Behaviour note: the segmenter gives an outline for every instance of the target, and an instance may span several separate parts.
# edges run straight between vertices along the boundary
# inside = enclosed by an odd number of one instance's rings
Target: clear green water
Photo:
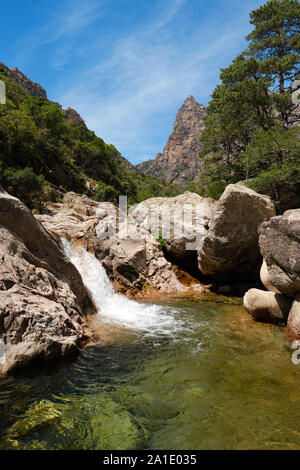
[[[177,308],[176,316],[185,322],[186,330],[171,337],[162,336],[151,338],[124,331],[114,337],[109,345],[89,347],[75,359],[37,369],[32,368],[0,381],[0,449],[240,449],[300,449],[300,366],[293,365],[285,343],[284,330],[278,327],[255,323],[240,305],[200,301],[196,299],[162,301],[160,305],[172,305]]]

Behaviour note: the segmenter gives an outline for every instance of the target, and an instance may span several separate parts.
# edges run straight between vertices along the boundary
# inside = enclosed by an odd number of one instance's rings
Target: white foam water
[[[134,301],[116,293],[109,279],[103,266],[96,257],[81,248],[74,248],[67,239],[62,238],[61,243],[65,253],[71,262],[75,265],[81,276],[84,284],[90,291],[98,311],[98,315],[103,321],[129,329],[138,331],[148,336],[167,335],[173,335],[184,328],[183,322],[175,317],[177,310],[172,307],[144,304]]]

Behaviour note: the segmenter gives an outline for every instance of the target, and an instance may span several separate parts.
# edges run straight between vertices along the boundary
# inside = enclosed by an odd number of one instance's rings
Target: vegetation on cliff
[[[299,78],[300,64],[300,4],[298,0],[272,0],[250,13],[250,23],[255,27],[247,37],[249,44],[247,50],[240,54],[229,67],[221,70],[221,83],[214,91],[207,110],[206,128],[201,137],[203,148],[200,154],[204,159],[204,171],[201,173],[199,183],[193,185],[193,189],[205,196],[219,197],[227,185],[242,180],[248,181],[249,186],[258,191],[270,195],[277,204],[286,206],[286,191],[290,192],[289,200],[299,198],[300,164],[300,152],[299,131],[300,113],[299,106],[292,98],[294,80]]]
[[[117,202],[119,195],[128,195],[130,204],[150,197],[177,194],[178,190],[174,186],[156,178],[138,173],[126,165],[118,150],[112,145],[107,144],[84,125],[69,122],[59,104],[51,102],[45,96],[31,96],[25,88],[10,78],[5,67],[0,66],[0,79],[6,83],[7,103],[0,106],[0,185],[9,192],[19,198],[31,208],[41,209],[45,200],[57,200],[63,192],[71,190],[80,193],[84,193],[99,200],[106,200]]]

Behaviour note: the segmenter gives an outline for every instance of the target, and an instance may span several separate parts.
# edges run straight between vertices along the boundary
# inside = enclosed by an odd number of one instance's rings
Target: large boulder
[[[281,324],[286,324],[293,300],[283,295],[277,294],[273,292],[264,291],[257,289],[251,289],[244,295],[244,306],[256,320],[272,323]]]
[[[83,315],[93,311],[94,307],[89,293],[82,283],[82,279],[73,264],[68,261],[59,245],[34,217],[29,209],[17,199],[5,193],[0,193],[0,376],[19,366],[26,365],[36,360],[48,360],[61,357],[76,351],[91,335]]]
[[[208,230],[209,224],[213,216],[217,203],[216,201],[210,198],[204,198],[194,193],[186,192],[176,197],[161,197],[148,199],[137,205],[132,214],[137,223],[147,230],[150,231],[155,238],[160,238],[163,243],[166,250],[171,256],[180,261],[184,260],[189,256],[197,253],[197,246],[200,245]]]
[[[265,260],[270,281],[275,288],[281,293],[292,296],[296,296],[300,291],[300,209],[296,209],[285,212],[282,216],[273,217],[271,220],[262,224],[259,229],[259,242],[261,253]]]
[[[258,240],[258,228],[262,222],[267,221],[276,214],[274,205],[269,197],[257,193],[242,184],[237,184],[231,184],[227,187],[219,200],[207,233],[203,240],[203,244],[198,252],[198,263],[200,271],[205,275],[221,278],[226,276],[226,279],[238,279],[245,278],[248,280],[258,277],[259,269],[262,259],[259,251]]]

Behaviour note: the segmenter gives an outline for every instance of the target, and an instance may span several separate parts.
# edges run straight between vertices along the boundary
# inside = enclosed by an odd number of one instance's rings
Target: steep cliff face
[[[183,185],[190,181],[197,180],[198,175],[202,168],[202,162],[198,155],[201,146],[200,137],[205,127],[204,122],[204,118],[206,115],[206,109],[204,105],[200,105],[191,94],[185,101],[177,114],[172,133],[169,137],[163,153],[157,153],[155,160],[149,160],[136,166],[137,170],[163,178],[170,182]]]

